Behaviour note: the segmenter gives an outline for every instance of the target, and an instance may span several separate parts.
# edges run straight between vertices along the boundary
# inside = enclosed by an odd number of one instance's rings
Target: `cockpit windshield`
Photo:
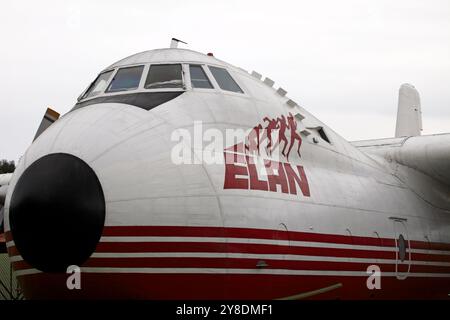
[[[213,87],[207,76],[203,70],[201,65],[192,65],[192,63],[189,67],[190,73],[191,83],[193,88],[199,88],[212,89]]]
[[[119,69],[115,75],[108,88],[106,92],[110,92],[127,91],[137,89],[139,85],[144,66],[136,66],[134,67],[128,67]]]
[[[163,64],[159,65],[151,65],[145,84],[145,89],[175,88],[183,88],[182,68],[181,64]]]
[[[83,96],[82,99],[96,96],[102,93],[106,89],[109,79],[113,72],[113,70],[111,70],[100,74],[96,79],[91,85]]]
[[[242,89],[239,86],[226,69],[212,66],[209,66],[209,68],[220,88],[223,90],[240,93],[243,93]]]
[[[145,96],[166,97],[168,92],[178,93],[191,89],[198,92],[206,92],[202,89],[216,90],[214,91],[223,90],[238,93],[245,93],[225,68],[200,64],[176,63],[166,63],[164,64],[145,64],[120,67],[100,73],[83,94],[78,99],[78,104],[95,103],[99,103],[99,101],[122,101],[128,99],[140,99]],[[185,79],[185,71],[187,76]]]

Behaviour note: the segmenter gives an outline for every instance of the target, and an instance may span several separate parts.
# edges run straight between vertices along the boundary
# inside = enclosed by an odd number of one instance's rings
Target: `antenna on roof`
[[[178,43],[180,42],[186,44],[187,44],[187,43],[181,40],[174,38],[172,38],[171,41],[170,48],[176,48],[178,47]]]

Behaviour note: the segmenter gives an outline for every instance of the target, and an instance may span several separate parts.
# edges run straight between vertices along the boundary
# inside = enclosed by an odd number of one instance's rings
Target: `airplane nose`
[[[69,265],[82,265],[94,251],[102,233],[105,219],[105,201],[102,188],[97,176],[90,166],[79,158],[69,154],[61,153],[47,155],[37,160],[26,169],[19,179],[14,189],[10,203],[9,214],[10,226],[13,240],[17,249],[25,261],[35,268],[45,272],[65,272]]]

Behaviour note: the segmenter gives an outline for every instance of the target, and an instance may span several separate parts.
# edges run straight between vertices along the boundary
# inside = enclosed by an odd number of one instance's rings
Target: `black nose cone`
[[[101,236],[105,218],[105,201],[101,185],[94,171],[82,160],[69,154],[58,153],[45,156],[36,161],[26,169],[16,184],[10,203],[9,217],[12,236],[17,249],[25,261],[35,268],[45,272],[66,272],[68,265],[80,265],[87,260],[94,250]]]

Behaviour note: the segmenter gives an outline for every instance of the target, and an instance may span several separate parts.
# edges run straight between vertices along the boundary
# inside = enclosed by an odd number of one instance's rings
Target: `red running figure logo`
[[[297,195],[297,188],[299,188],[303,196],[310,197],[310,190],[306,174],[302,165],[292,165],[289,161],[289,157],[296,143],[297,145],[296,151],[299,158],[301,158],[300,150],[302,143],[302,139],[300,135],[297,131],[297,123],[293,115],[290,112],[287,116],[283,115],[276,118],[265,117],[262,124],[256,125],[245,138],[245,141],[237,144],[224,150],[225,164],[225,174],[224,189],[241,189],[280,192],[293,195]],[[282,147],[281,155],[286,158],[286,163],[273,158],[280,155],[275,150]]]

